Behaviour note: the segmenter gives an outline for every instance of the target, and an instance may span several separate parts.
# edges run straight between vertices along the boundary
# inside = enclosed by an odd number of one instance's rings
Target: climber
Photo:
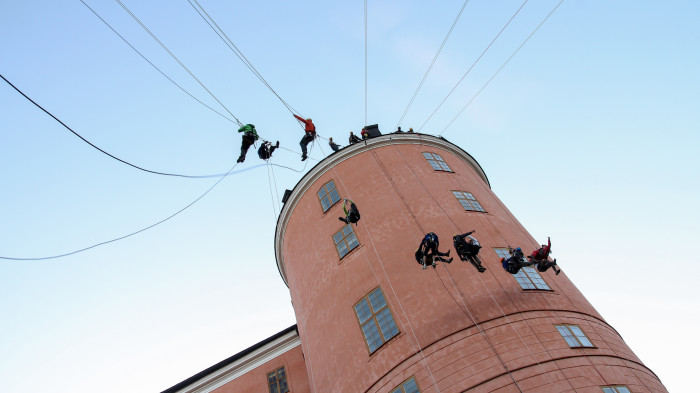
[[[336,152],[340,150],[340,146],[334,142],[332,137],[330,137],[329,140],[329,145],[334,152]]]
[[[449,258],[450,251],[444,252],[438,251],[439,244],[439,240],[436,234],[432,232],[426,234],[415,253],[416,260],[423,265],[423,269],[426,269],[430,265],[436,268],[435,260],[447,263],[451,263],[453,258],[446,259],[441,257],[448,256]]]
[[[509,248],[510,258],[502,258],[501,261],[503,268],[508,272],[514,275],[518,273],[522,267],[531,266],[533,263],[524,260],[524,256],[522,251],[520,247],[514,249]]]
[[[258,150],[258,157],[264,160],[269,160],[267,159],[271,158],[273,152],[278,148],[279,148],[279,142],[278,140],[274,146],[272,146],[271,142],[267,141],[263,142]]]
[[[239,133],[243,132],[242,138],[241,153],[237,161],[239,163],[244,162],[247,151],[251,145],[253,145],[258,138],[259,138],[255,129],[255,126],[251,124],[247,124],[240,127],[238,130]]]
[[[537,270],[541,272],[545,272],[548,268],[552,267],[557,275],[562,271],[556,266],[556,257],[553,261],[549,261],[549,255],[551,252],[551,241],[548,236],[548,242],[547,246],[543,245],[537,250],[533,251],[531,255],[527,256],[530,262],[536,265]]]
[[[482,265],[480,260],[478,259],[477,255],[481,247],[479,241],[470,235],[476,231],[475,230],[459,235],[453,235],[453,243],[458,255],[462,261],[468,261],[477,268],[478,271],[482,273],[486,270]],[[466,241],[466,237],[469,237],[470,241]]]
[[[295,118],[304,124],[305,134],[301,140],[300,144],[302,152],[302,161],[306,160],[308,156],[307,155],[307,146],[310,142],[314,140],[316,136],[316,128],[313,123],[311,118],[304,119],[300,116],[294,115]]]
[[[355,135],[354,134],[351,130],[350,132],[349,140],[349,144],[352,144],[356,143],[361,142],[361,139]]]
[[[360,213],[356,206],[354,202],[348,199],[344,199],[343,205],[343,209],[345,213],[345,217],[339,217],[339,220],[349,224],[353,223],[357,225],[357,223],[360,219]],[[349,201],[350,205],[350,211],[348,211],[346,206]]]

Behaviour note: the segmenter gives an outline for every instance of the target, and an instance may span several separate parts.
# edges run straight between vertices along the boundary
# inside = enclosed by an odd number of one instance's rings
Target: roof
[[[216,372],[252,353],[257,350],[294,331],[298,334],[297,325],[295,324],[279,332],[272,336],[267,338],[220,362],[190,377],[171,387],[163,391],[162,393],[175,393],[207,376]]]

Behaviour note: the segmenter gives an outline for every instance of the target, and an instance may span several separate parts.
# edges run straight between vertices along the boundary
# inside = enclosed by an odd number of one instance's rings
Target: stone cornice
[[[298,202],[316,180],[336,165],[361,153],[381,147],[400,144],[408,144],[428,146],[448,151],[458,157],[471,166],[487,185],[490,186],[487,176],[476,160],[462,149],[443,138],[423,134],[411,133],[395,133],[373,138],[346,147],[332,154],[321,161],[305,174],[295,186],[283,207],[279,216],[275,233],[275,253],[278,269],[284,282],[288,286],[286,272],[284,266],[283,241],[288,221]]]

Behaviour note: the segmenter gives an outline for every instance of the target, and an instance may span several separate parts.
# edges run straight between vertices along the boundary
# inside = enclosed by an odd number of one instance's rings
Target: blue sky
[[[472,154],[484,168],[496,193],[537,240],[552,236],[554,254],[569,277],[671,391],[691,391],[695,386],[692,353],[700,351],[696,333],[700,325],[700,307],[695,290],[700,213],[696,202],[700,186],[699,131],[700,7],[694,2],[566,1],[449,128],[445,128],[558,2],[530,0],[421,131],[445,136]],[[167,222],[132,237],[68,257],[44,261],[0,261],[0,391],[157,392],[295,323],[288,293],[276,270],[273,249],[277,196],[298,182],[300,173],[275,167],[276,197],[270,197],[270,173],[251,150],[245,163],[193,206]],[[115,156],[150,170],[196,175],[224,173],[235,163],[240,143],[235,124],[193,100],[156,71],[79,2],[26,2],[5,0],[0,13],[0,73],[85,138]],[[345,144],[348,132],[376,122],[383,131],[393,131],[464,1],[368,1],[367,113],[365,107],[363,2],[226,2],[201,0],[204,7],[282,98],[316,123],[320,134]],[[0,88],[0,257],[39,257],[61,254],[128,234],[166,218],[205,193],[218,179],[184,179],[147,174],[107,157],[74,136],[3,82]],[[281,102],[235,57],[186,2],[123,2],[235,115],[287,149],[275,152],[274,163],[303,170],[297,150],[301,129]],[[471,0],[401,126],[419,128],[523,2]],[[230,117],[116,2],[85,1],[155,65],[198,99]],[[312,164],[330,150],[316,144],[311,152]]]

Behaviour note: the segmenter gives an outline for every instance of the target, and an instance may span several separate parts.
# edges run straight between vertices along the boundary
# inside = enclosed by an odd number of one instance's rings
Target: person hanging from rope
[[[298,120],[304,124],[305,135],[303,137],[300,142],[302,153],[302,161],[307,160],[307,148],[308,144],[314,140],[316,136],[316,128],[312,121],[312,119],[310,118],[305,119],[295,114],[293,116]]]
[[[350,145],[361,142],[361,139],[355,135],[354,134],[352,131],[350,131],[349,142]]]
[[[334,142],[332,137],[330,137],[329,140],[329,145],[334,152],[336,152],[340,150],[340,146]]]
[[[248,124],[241,126],[238,130],[239,133],[243,133],[242,137],[241,152],[237,162],[240,163],[244,162],[247,152],[250,146],[254,144],[259,138],[254,125],[252,124]]]
[[[470,235],[476,231],[475,230],[459,235],[453,235],[453,243],[458,255],[462,261],[469,261],[481,274],[487,269],[482,266],[481,262],[478,258],[477,255],[481,247],[478,241]],[[467,236],[470,240],[466,241]]]
[[[523,253],[520,247],[515,249],[509,248],[508,253],[509,251],[510,257],[508,258],[502,258],[501,263],[504,269],[508,272],[514,275],[518,273],[521,269],[523,267],[531,266],[533,263],[525,261]]]
[[[357,207],[353,201],[348,199],[344,199],[343,206],[344,214],[345,212],[345,217],[339,217],[339,220],[344,222],[347,224],[351,224],[353,223],[357,225],[357,223],[360,219],[360,213]],[[347,210],[347,205],[348,201],[350,204],[350,211]]]
[[[361,133],[362,140],[365,140],[369,138],[369,135],[367,130],[365,129],[367,128],[362,128]]]
[[[561,270],[556,265],[556,257],[553,261],[549,261],[549,256],[551,252],[551,241],[548,236],[548,245],[542,245],[539,249],[532,252],[532,254],[527,257],[529,261],[536,265],[537,271],[544,272],[550,268],[550,267],[554,269],[556,275],[560,274]]]
[[[415,257],[418,263],[422,265],[422,269],[425,269],[431,265],[436,268],[435,260],[447,263],[451,263],[454,258],[444,259],[445,256],[449,257],[450,251],[444,252],[438,251],[439,244],[439,240],[436,234],[432,232],[426,234],[415,253]]]
[[[260,159],[266,160],[270,159],[274,151],[278,148],[279,148],[279,142],[278,140],[274,146],[268,141],[264,141],[258,150],[258,155]]]

